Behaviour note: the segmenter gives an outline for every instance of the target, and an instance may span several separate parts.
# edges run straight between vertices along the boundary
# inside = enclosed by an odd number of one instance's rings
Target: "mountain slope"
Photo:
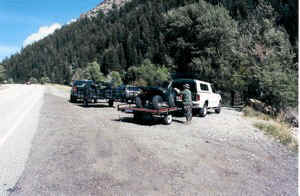
[[[289,40],[298,40],[298,36],[286,33],[290,31],[283,28],[278,19],[287,17],[276,10],[274,6],[266,1],[250,1],[245,3],[232,5],[230,0],[217,1],[189,0],[170,0],[166,1],[156,0],[133,0],[126,3],[119,1],[120,9],[113,9],[105,14],[101,12],[94,17],[90,14],[71,24],[64,26],[53,34],[38,42],[26,47],[19,53],[3,61],[9,77],[18,82],[23,82],[34,76],[38,81],[47,76],[52,82],[69,84],[74,74],[79,73],[84,77],[89,63],[94,62],[99,64],[104,75],[117,71],[121,76],[124,83],[138,82],[139,77],[144,70],[139,70],[141,64],[147,59],[158,67],[164,66],[177,77],[194,77],[214,83],[220,90],[234,94],[237,90],[245,100],[250,97],[257,98],[278,106],[297,103],[297,72],[298,68],[296,54],[298,48],[291,45]],[[291,14],[297,15],[296,11]]]

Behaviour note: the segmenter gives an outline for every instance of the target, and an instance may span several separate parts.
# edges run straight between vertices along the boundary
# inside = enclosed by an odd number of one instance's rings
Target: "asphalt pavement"
[[[10,85],[0,90],[0,167],[0,195],[2,196],[8,195],[12,191],[13,191],[18,180],[24,169],[31,147],[31,142],[37,129],[39,115],[39,111],[43,103],[44,87],[37,85]]]

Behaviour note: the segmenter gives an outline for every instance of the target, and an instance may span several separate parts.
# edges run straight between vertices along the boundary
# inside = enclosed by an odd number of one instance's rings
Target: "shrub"
[[[120,72],[113,71],[108,75],[107,79],[108,77],[110,81],[113,85],[113,86],[117,87],[115,86],[121,86],[119,85],[123,84],[122,79],[119,73]]]
[[[271,118],[270,116],[263,113],[255,110],[251,107],[247,106],[248,107],[243,108],[242,113],[243,111],[244,116],[249,117],[255,117],[259,119],[266,120],[270,120]]]
[[[34,77],[30,77],[29,82],[33,84],[37,84],[38,82],[38,80]]]
[[[166,67],[153,64],[149,59],[145,59],[147,60],[144,60],[140,67],[131,67],[128,69],[127,76],[132,82],[133,80],[136,85],[147,86],[156,86],[161,84],[165,81],[168,81],[170,78],[169,70]]]
[[[41,85],[42,84],[51,83],[50,79],[47,77],[42,77],[40,80]]]

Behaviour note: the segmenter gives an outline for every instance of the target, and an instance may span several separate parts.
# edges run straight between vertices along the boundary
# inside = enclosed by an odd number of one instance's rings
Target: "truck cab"
[[[221,96],[218,94],[213,92],[212,88],[210,83],[194,79],[178,79],[171,81],[168,87],[169,88],[176,88],[180,90],[183,90],[183,85],[185,84],[189,84],[190,86],[190,90],[192,94],[193,109],[199,112],[199,115],[203,117],[206,116],[208,108],[209,109],[214,109],[216,113],[220,113],[221,109]],[[182,97],[180,96],[176,96],[176,105],[180,105],[181,100],[182,102]]]

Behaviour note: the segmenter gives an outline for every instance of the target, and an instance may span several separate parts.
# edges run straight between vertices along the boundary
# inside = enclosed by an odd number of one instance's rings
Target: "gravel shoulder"
[[[3,90],[10,89],[8,88],[12,85],[3,84],[0,84],[0,92],[5,91]]]
[[[244,118],[239,112],[227,109],[222,110],[221,114],[210,113],[206,118],[194,117],[191,125],[183,125],[184,117],[176,117],[171,125],[162,125],[157,121],[151,124],[146,125],[134,123],[131,115],[118,112],[115,108],[106,107],[109,104],[98,104],[92,107],[85,108],[77,104],[68,103],[68,93],[54,91],[53,87],[48,87],[40,115],[38,131],[33,141],[31,152],[23,174],[11,195],[134,195],[273,195],[297,195],[298,163],[297,153],[292,152],[282,145],[252,126],[253,120]]]

